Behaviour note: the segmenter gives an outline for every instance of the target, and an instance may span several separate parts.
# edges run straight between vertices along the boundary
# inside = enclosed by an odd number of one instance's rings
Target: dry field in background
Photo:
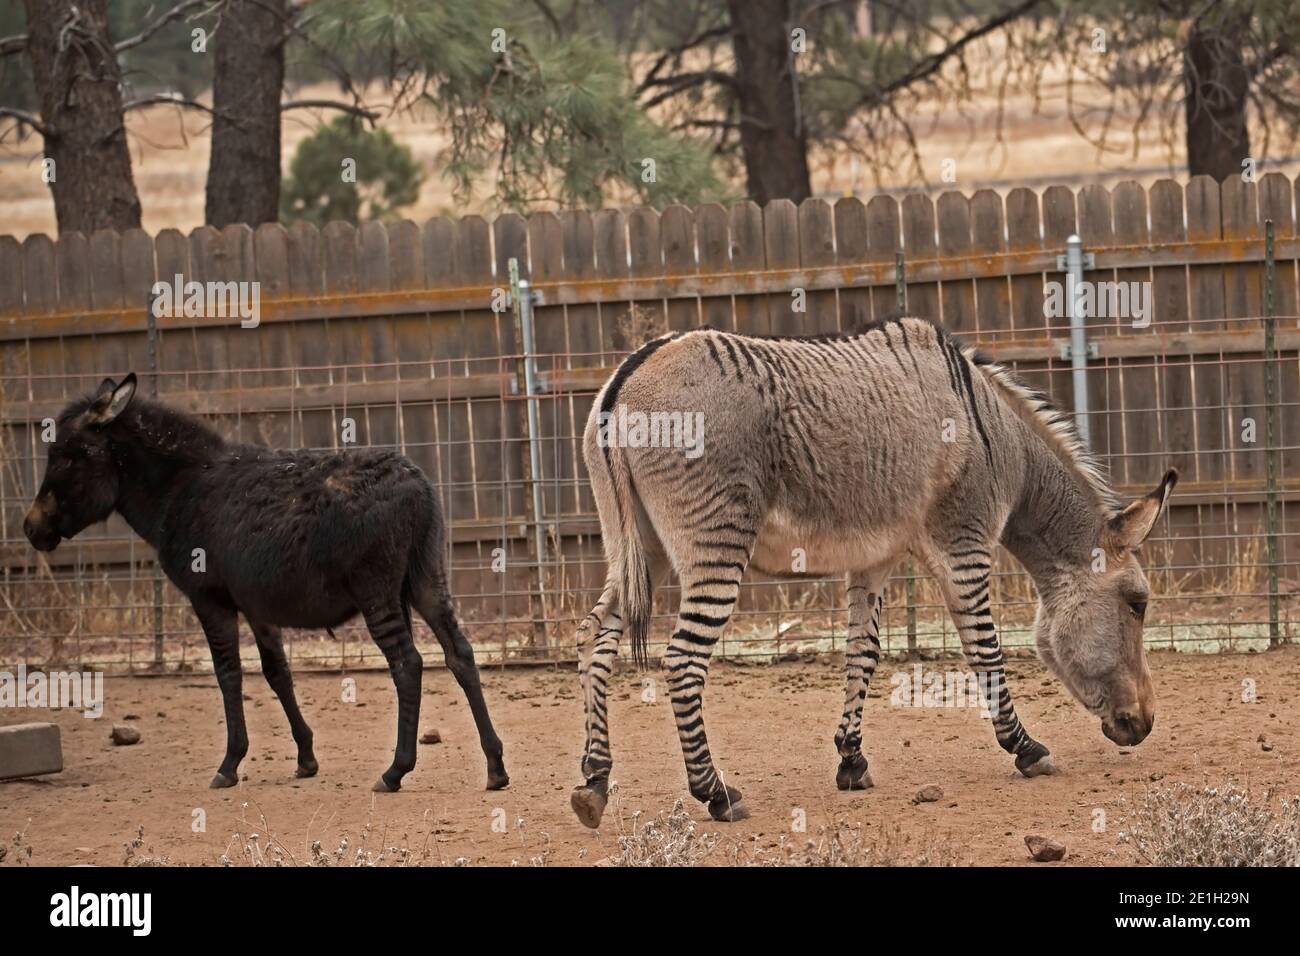
[[[1074,132],[1066,112],[1064,75],[1048,76],[1038,105],[1027,92],[1009,89],[1000,105],[995,85],[978,81],[980,65],[972,58],[976,97],[959,109],[936,102],[912,113],[930,190],[958,189],[968,193],[985,186],[1005,191],[1018,185],[1040,188],[1050,184],[1111,184],[1130,178],[1146,185],[1162,177],[1185,177],[1185,167],[1172,164],[1159,130],[1152,124],[1140,131],[1140,154],[1134,159],[1133,116],[1116,115],[1110,140],[1112,150],[1103,155]],[[158,106],[132,112],[128,117],[135,178],[142,203],[144,228],[151,234],[168,227],[187,231],[202,224],[210,140],[206,115],[169,106]],[[457,204],[438,168],[447,136],[428,113],[391,115],[382,122],[398,141],[409,147],[427,174],[420,199],[402,215],[418,222],[432,216],[495,212],[484,187],[469,204]],[[18,148],[11,142],[0,148],[0,234],[55,233],[53,205],[39,174],[40,139],[35,136]],[[878,189],[871,170],[847,155],[823,161],[813,171],[813,192],[826,197],[855,193],[867,196]],[[286,113],[282,135],[284,169],[299,142],[335,113],[303,110]],[[906,163],[898,173],[882,175],[881,189],[897,192],[918,187]],[[1077,103],[1105,103],[1101,89],[1083,81],[1073,90]],[[1265,162],[1259,171],[1300,172],[1300,156],[1286,161]],[[295,91],[299,98],[335,97],[335,87],[322,84]],[[941,163],[948,158],[956,160],[956,183],[941,181]],[[732,184],[736,195],[743,195],[743,180]],[[1262,132],[1252,130],[1253,143],[1262,144]],[[999,109],[1003,115],[1001,136],[996,135]],[[383,95],[374,95],[373,103],[387,102]]]

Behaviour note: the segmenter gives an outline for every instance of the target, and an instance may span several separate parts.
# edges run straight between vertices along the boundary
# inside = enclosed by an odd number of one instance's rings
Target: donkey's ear
[[[87,413],[87,423],[94,425],[104,425],[113,421],[126,409],[135,393],[137,384],[135,373],[129,373],[118,386],[113,384],[111,379],[106,379]]]
[[[1178,480],[1178,473],[1172,469],[1166,473],[1158,487],[1145,496],[1132,502],[1110,519],[1104,535],[1109,551],[1135,550],[1144,542],[1158,521]]]

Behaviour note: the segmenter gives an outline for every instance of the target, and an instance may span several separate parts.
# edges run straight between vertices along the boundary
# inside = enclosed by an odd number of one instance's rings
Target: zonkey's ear
[[[1145,541],[1157,523],[1178,480],[1178,473],[1172,469],[1166,473],[1158,487],[1145,496],[1132,502],[1111,518],[1107,524],[1104,536],[1107,549],[1116,553],[1126,550],[1135,550]]]
[[[136,391],[137,381],[135,374],[131,373],[118,385],[114,385],[111,379],[107,379],[102,383],[95,400],[87,411],[86,418],[89,425],[105,425],[115,420],[127,407]]]

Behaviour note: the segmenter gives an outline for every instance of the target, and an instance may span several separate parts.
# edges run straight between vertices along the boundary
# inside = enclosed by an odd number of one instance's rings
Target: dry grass
[[[870,835],[862,824],[853,824],[840,820],[833,825],[820,828],[816,837],[800,841],[783,837],[776,848],[747,850],[739,847],[733,854],[733,865],[749,866],[838,867],[885,866],[957,866],[966,863],[950,841],[931,833],[921,838],[910,837],[895,824],[886,824]]]
[[[270,867],[364,867],[467,866],[475,862],[465,857],[449,858],[442,854],[437,842],[438,827],[427,810],[416,832],[393,835],[384,827],[377,828],[373,819],[373,805],[365,823],[356,834],[342,833],[326,845],[322,839],[310,837],[317,815],[309,819],[300,850],[292,847],[276,833],[260,808],[255,807],[257,820],[249,821],[249,803],[241,806],[240,827],[233,833],[218,863],[223,866]],[[530,847],[523,820],[516,820],[515,829],[522,855],[511,863],[516,866],[548,866],[551,854],[549,835],[542,833],[538,846]]]
[[[701,832],[692,816],[685,808],[684,801],[678,799],[669,811],[659,813],[654,819],[643,823],[640,810],[631,814],[631,829],[623,833],[622,813],[614,813],[620,829],[618,840],[619,854],[603,862],[609,865],[625,867],[686,867],[699,865],[714,853],[721,839],[717,832]],[[611,798],[617,794],[617,784],[610,790]]]
[[[1260,795],[1230,784],[1196,787],[1181,783],[1149,789],[1135,808],[1128,825],[1119,839],[1134,848],[1142,862],[1157,866],[1300,866],[1300,796],[1274,801],[1271,791]]]
[[[648,308],[634,303],[615,320],[615,333],[616,345],[625,351],[634,351],[647,342],[669,332],[666,314],[659,308]]]
[[[33,855],[34,849],[27,836],[27,826],[16,832],[8,843],[0,843],[0,865],[21,866],[30,865],[30,861]]]

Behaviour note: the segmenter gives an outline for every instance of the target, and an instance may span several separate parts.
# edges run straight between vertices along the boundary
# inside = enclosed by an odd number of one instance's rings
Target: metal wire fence
[[[450,530],[447,558],[460,611],[482,662],[571,661],[574,628],[597,598],[605,573],[598,522],[581,458],[581,436],[594,394],[625,353],[658,330],[708,324],[750,333],[848,331],[899,308],[938,319],[1077,411],[1086,401],[1092,443],[1123,494],[1142,494],[1172,465],[1183,474],[1172,508],[1143,551],[1153,590],[1146,637],[1150,646],[1205,651],[1260,649],[1295,637],[1300,436],[1300,318],[1290,182],[1283,219],[1277,182],[1255,195],[1253,232],[1198,238],[1189,184],[1181,234],[1160,246],[1156,201],[1143,221],[1147,245],[1123,242],[1118,188],[1107,243],[1093,243],[1089,279],[1147,282],[1154,306],[1144,322],[1116,316],[1088,323],[1088,356],[1077,379],[1065,324],[1043,308],[1060,251],[1052,232],[1095,230],[1097,192],[1079,193],[1076,218],[1060,222],[1060,191],[1036,196],[1035,249],[1016,251],[1012,211],[1024,215],[1024,197],[1007,196],[993,250],[979,251],[979,228],[966,221],[967,244],[953,251],[949,193],[926,230],[913,222],[918,204],[806,203],[715,215],[713,209],[475,220],[325,229],[196,230],[179,263],[175,235],[151,239],[147,277],[172,275],[262,280],[263,325],[249,332],[225,322],[162,320],[153,352],[129,272],[141,235],[115,237],[118,272],[96,268],[95,244],[0,244],[0,276],[15,255],[24,295],[0,306],[0,355],[0,662],[67,663],[139,674],[208,668],[205,640],[183,596],[159,578],[151,550],[116,517],[42,557],[22,537],[21,520],[43,472],[42,422],[106,376],[150,367],[161,399],[200,413],[230,440],[285,447],[385,446],[400,449],[437,481]],[[847,619],[842,579],[768,580],[751,572],[718,655],[763,659],[826,653],[841,647]],[[926,656],[959,649],[935,582],[904,564],[885,595],[884,651]],[[385,666],[360,623],[324,634],[288,633],[295,667]],[[1013,655],[1031,646],[1034,588],[1018,566],[1001,555],[991,594],[1003,644]],[[675,587],[658,589],[654,637],[662,644],[675,613]],[[538,300],[510,288],[510,259],[532,278]],[[795,260],[783,259],[777,237],[793,211]],[[427,661],[441,652],[419,624],[416,638]],[[74,266],[78,254],[90,265],[83,304]],[[793,292],[803,292],[806,310],[790,319]],[[66,277],[53,297],[42,291],[49,276]],[[979,194],[963,201],[977,213],[989,203]],[[120,294],[96,301],[101,285]]]

